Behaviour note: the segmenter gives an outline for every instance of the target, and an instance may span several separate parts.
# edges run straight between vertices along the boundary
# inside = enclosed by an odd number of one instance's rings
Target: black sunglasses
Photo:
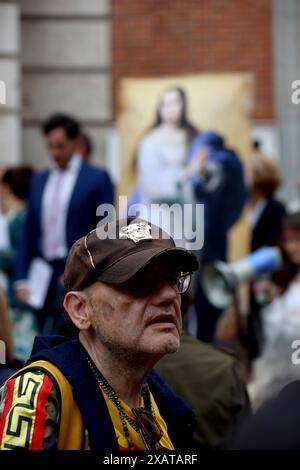
[[[157,273],[155,274],[150,272],[148,273],[138,274],[128,281],[119,285],[123,289],[131,292],[138,296],[142,296],[150,294],[157,288],[159,284],[163,282],[168,282],[169,286],[173,288],[177,294],[181,294],[185,293],[188,289],[190,285],[191,279],[191,272],[184,273],[182,272],[177,275],[170,274],[164,273]]]

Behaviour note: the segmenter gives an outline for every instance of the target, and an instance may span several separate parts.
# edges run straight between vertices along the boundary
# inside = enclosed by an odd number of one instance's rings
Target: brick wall
[[[203,72],[234,71],[254,71],[256,82],[256,102],[254,119],[273,119],[272,80],[271,6],[271,0],[112,0],[112,27],[113,47],[112,70],[114,105],[115,114],[117,109],[117,91],[118,81],[123,77],[144,77]]]

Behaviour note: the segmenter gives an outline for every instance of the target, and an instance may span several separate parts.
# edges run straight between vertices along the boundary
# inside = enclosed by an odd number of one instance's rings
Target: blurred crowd
[[[173,205],[171,232],[183,234],[176,243],[186,246],[185,229],[179,225],[190,223],[194,231],[204,230],[204,246],[196,252],[201,267],[194,277],[192,287],[182,300],[182,313],[186,322],[180,350],[159,362],[157,369],[174,390],[194,408],[197,414],[196,442],[203,448],[220,448],[226,445],[235,426],[251,409],[255,410],[277,395],[284,386],[300,377],[300,369],[292,360],[293,344],[300,336],[300,202],[296,201],[286,204],[275,195],[283,182],[279,167],[275,161],[262,152],[257,141],[252,146],[250,174],[247,180],[242,156],[228,146],[225,137],[215,130],[203,131],[189,121],[185,91],[179,88],[167,88],[160,97],[153,124],[141,137],[133,158],[137,179],[129,199],[130,204],[163,204],[166,211]],[[52,334],[75,335],[65,322],[60,301],[63,291],[61,280],[68,250],[76,240],[95,228],[100,219],[96,214],[99,204],[115,204],[115,189],[107,171],[92,164],[93,143],[75,118],[58,113],[47,120],[42,129],[49,155],[49,169],[39,172],[29,166],[21,165],[2,169],[0,183],[0,282],[0,339],[5,340],[8,366],[17,367],[28,359],[35,336]],[[228,263],[229,235],[231,229],[244,216],[250,231],[249,254],[265,246],[278,247],[282,255],[282,266],[274,272],[267,272],[248,283],[246,298],[247,311],[242,307],[238,290],[234,293],[234,301],[224,309],[212,304],[205,291],[201,275],[203,266],[220,261]],[[185,204],[204,204],[204,227],[196,227],[192,214],[188,221],[177,216]],[[163,225],[167,219],[162,213],[152,213],[153,217]]]
[[[63,333],[65,328],[62,313],[61,300],[63,289],[61,280],[68,252],[73,243],[82,236],[96,227],[98,219],[96,213],[98,206],[105,203],[114,204],[114,188],[107,170],[92,166],[89,162],[93,148],[90,138],[82,132],[78,121],[72,117],[60,113],[49,118],[42,129],[49,152],[51,166],[47,170],[39,172],[28,166],[18,166],[2,169],[1,184],[0,262],[3,295],[8,307],[6,308],[3,301],[2,315],[10,317],[12,339],[7,340],[7,362],[24,361],[29,357],[35,334],[46,334]]]

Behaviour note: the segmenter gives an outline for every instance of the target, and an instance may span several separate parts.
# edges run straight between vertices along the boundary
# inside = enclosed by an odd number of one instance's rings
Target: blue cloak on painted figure
[[[227,254],[227,234],[229,230],[238,220],[242,212],[247,196],[243,165],[236,153],[233,150],[226,148],[223,136],[215,132],[210,131],[199,134],[193,141],[190,148],[188,161],[190,166],[201,150],[205,146],[208,150],[208,155],[205,167],[204,172],[198,171],[191,176],[191,182],[193,186],[196,202],[204,205],[205,220],[204,221],[204,245],[200,255],[202,262],[210,262],[216,260],[226,260]]]
[[[188,168],[189,179],[194,191],[195,203],[204,204],[204,244],[198,255],[201,263],[208,263],[218,260],[226,261],[227,255],[227,234],[230,229],[240,217],[247,197],[247,190],[245,182],[243,165],[234,151],[226,148],[223,137],[215,132],[204,132],[196,137],[192,143],[189,151]],[[197,337],[201,340],[209,343],[213,341],[216,323],[223,311],[211,305],[205,295],[199,278],[195,283],[194,303],[197,320]],[[201,152],[205,154],[205,159],[201,157]]]

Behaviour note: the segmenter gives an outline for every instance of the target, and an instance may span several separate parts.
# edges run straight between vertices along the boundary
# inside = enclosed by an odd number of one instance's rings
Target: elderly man
[[[177,351],[179,346],[182,323],[180,307],[182,293],[186,291],[189,285],[191,273],[197,269],[197,260],[189,251],[176,247],[169,235],[144,221],[131,219],[98,225],[98,228],[76,242],[70,250],[64,274],[64,282],[67,292],[64,299],[64,306],[70,320],[79,331],[79,340],[72,340],[62,337],[41,338],[37,340],[29,364],[5,384],[1,391],[0,412],[0,449],[26,448],[31,449],[80,449],[87,448],[104,451],[111,451],[119,449],[179,449],[191,446],[194,414],[164,383],[151,369],[163,355]]]

